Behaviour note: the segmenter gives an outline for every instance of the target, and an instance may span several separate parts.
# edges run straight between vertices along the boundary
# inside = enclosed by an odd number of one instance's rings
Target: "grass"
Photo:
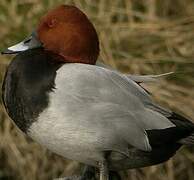
[[[45,0],[41,1],[35,0],[0,0],[0,50],[21,40],[35,28],[39,18],[43,14],[49,9],[62,3],[75,5],[84,11],[95,25],[99,35],[101,43],[101,50],[100,59],[105,63],[117,69],[126,73],[141,74],[157,74],[172,71],[176,73],[158,83],[147,86],[151,91],[155,100],[160,103],[190,117],[193,121],[194,113],[194,42],[194,0],[164,0],[119,0],[115,1],[105,0]],[[2,106],[0,107],[0,179],[33,180],[39,179],[46,180],[78,173],[80,172],[81,167],[78,163],[66,160],[48,151],[25,136],[11,123]],[[164,164],[156,166],[135,170],[131,170],[121,173],[125,179],[136,180],[150,180],[151,178],[157,180],[193,180],[194,176],[194,148],[183,148],[171,160]],[[1,56],[0,66],[1,82],[7,65],[12,57],[8,56]]]

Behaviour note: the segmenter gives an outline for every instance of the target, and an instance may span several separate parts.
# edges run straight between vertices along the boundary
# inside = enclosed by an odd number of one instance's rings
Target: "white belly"
[[[80,127],[76,126],[71,122],[66,122],[65,123],[64,118],[56,117],[50,117],[46,115],[46,111],[40,115],[39,120],[33,123],[30,128],[28,134],[33,139],[53,152],[66,158],[72,160],[78,161],[87,164],[97,166],[98,162],[102,160],[103,156],[101,152],[99,150],[97,153],[95,145],[97,142],[94,138],[96,137],[91,134],[83,128],[85,127]],[[45,115],[47,116],[42,116]]]

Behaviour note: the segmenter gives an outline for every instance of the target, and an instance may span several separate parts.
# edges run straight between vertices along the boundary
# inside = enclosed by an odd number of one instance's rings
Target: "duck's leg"
[[[108,164],[106,160],[103,161],[99,163],[100,176],[100,180],[109,180],[109,175]]]

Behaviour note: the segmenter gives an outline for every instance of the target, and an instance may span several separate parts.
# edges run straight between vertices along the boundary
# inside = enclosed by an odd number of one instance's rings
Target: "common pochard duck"
[[[161,163],[172,157],[175,153],[183,144],[190,145],[194,145],[194,124],[183,116],[159,106],[152,101],[150,95],[140,84],[154,78],[151,76],[136,76],[123,74],[113,69],[97,65],[96,64],[99,52],[99,43],[97,34],[94,27],[85,14],[74,6],[62,5],[47,13],[40,21],[36,29],[30,36],[20,43],[10,47],[2,53],[8,54],[17,53],[7,69],[3,85],[3,102],[8,114],[18,127],[25,133],[33,139],[57,154],[69,159],[81,162],[92,167],[98,167],[100,170],[100,180],[107,180],[109,177],[109,171],[118,171],[126,169],[143,167]]]

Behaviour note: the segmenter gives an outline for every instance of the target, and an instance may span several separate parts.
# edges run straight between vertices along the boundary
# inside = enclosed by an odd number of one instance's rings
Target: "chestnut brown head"
[[[65,5],[61,5],[50,11],[44,16],[41,19],[39,23],[35,32],[31,36],[27,38],[22,42],[18,44],[7,49],[4,53],[16,53],[30,49],[38,47],[43,47],[46,51],[50,51],[51,53],[55,54],[60,57],[60,61],[76,63],[80,63],[95,64],[99,53],[99,42],[98,37],[96,31],[94,27],[85,14],[77,8],[73,6]]]

